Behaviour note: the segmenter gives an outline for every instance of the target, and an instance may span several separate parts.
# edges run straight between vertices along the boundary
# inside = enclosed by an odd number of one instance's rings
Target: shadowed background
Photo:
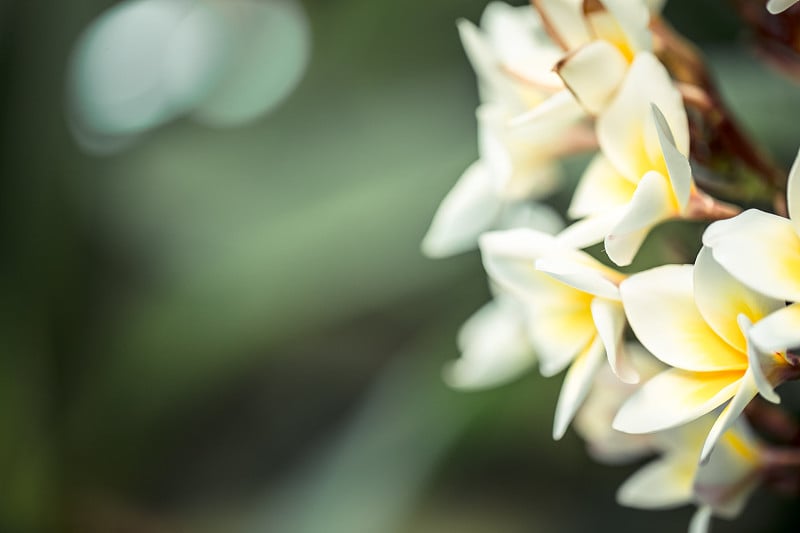
[[[693,510],[642,512],[616,506],[613,491],[635,468],[592,464],[574,432],[555,444],[549,435],[560,378],[545,380],[534,374],[496,390],[474,394],[449,391],[440,380],[441,364],[457,356],[454,339],[458,326],[489,297],[477,252],[438,262],[422,258],[418,245],[440,200],[477,153],[474,111],[478,101],[474,77],[462,51],[453,21],[462,16],[477,22],[485,1],[435,2],[303,1],[311,36],[311,60],[299,85],[277,109],[237,127],[219,128],[178,117],[112,154],[99,155],[82,150],[71,133],[68,86],[71,55],[81,33],[114,1],[0,1],[0,218],[0,285],[0,531],[60,532],[493,533],[606,530],[668,532],[684,529]],[[790,110],[800,107],[800,89],[764,68],[746,48],[737,20],[724,1],[669,2],[666,18],[708,50],[723,91],[746,125],[784,163],[790,162],[800,140],[800,126]],[[715,531],[794,531],[797,503],[759,492],[736,523],[715,522]]]

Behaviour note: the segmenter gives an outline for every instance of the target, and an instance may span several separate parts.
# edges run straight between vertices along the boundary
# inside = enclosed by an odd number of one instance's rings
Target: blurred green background
[[[66,84],[70,53],[79,35],[112,0],[8,0],[0,3],[0,143],[2,275],[0,279],[0,532],[481,533],[684,530],[693,509],[644,513],[615,505],[615,488],[636,468],[594,465],[572,431],[560,444],[550,441],[550,428],[560,377],[545,380],[533,374],[500,389],[479,393],[453,392],[440,381],[441,364],[457,356],[454,339],[458,326],[489,297],[477,253],[438,262],[420,255],[419,243],[438,203],[476,154],[476,85],[454,29],[458,16],[478,21],[485,0],[431,1],[304,0],[312,35],[312,61],[299,87],[278,110],[239,128],[215,129],[183,119],[157,129],[123,152],[98,158],[79,150],[67,127]],[[758,64],[726,2],[670,0],[666,17],[707,50],[725,92],[745,123],[783,163],[790,162],[800,140],[800,125],[791,111],[800,107],[800,90]],[[715,522],[715,531],[797,531],[797,503],[759,492],[736,523]]]

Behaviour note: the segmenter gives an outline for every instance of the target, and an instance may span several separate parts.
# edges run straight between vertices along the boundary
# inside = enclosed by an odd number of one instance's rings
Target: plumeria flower
[[[485,268],[493,282],[518,299],[525,309],[528,337],[540,361],[540,372],[549,377],[569,367],[556,407],[553,435],[556,440],[562,437],[589,390],[595,373],[606,357],[619,377],[628,382],[637,382],[638,376],[626,357],[621,340],[625,322],[618,286],[624,276],[598,262],[587,254],[564,246],[551,235],[527,229],[485,233],[481,238],[480,243]]]
[[[617,491],[617,501],[625,506],[643,509],[667,509],[691,503],[698,505],[698,510],[691,522],[689,533],[704,533],[708,531],[711,516],[715,515],[730,519],[739,515],[751,493],[759,484],[764,463],[763,448],[744,419],[740,419],[723,434],[718,445],[706,463],[698,464],[697,456],[714,421],[712,416],[706,416],[688,425],[659,433],[655,436],[663,453],[660,458],[646,465],[632,475]]]
[[[648,5],[641,0],[598,0],[586,1],[564,0],[534,0],[547,30],[555,42],[559,44],[566,54],[556,66],[556,71],[569,89],[589,113],[598,114],[608,105],[620,85],[637,53],[652,50],[652,36],[648,28],[650,17]]]
[[[773,14],[777,14],[782,12],[788,9],[795,4],[799,0],[770,0],[767,4],[767,10]]]
[[[583,117],[583,111],[571,96],[550,101],[540,109],[534,125],[512,130],[507,126],[514,117],[542,103],[553,93],[563,89],[563,82],[551,71],[560,53],[544,31],[537,14],[530,6],[514,8],[498,1],[487,5],[481,20],[481,29],[465,19],[458,22],[458,27],[464,47],[477,75],[483,105],[477,110],[480,160],[470,165],[443,201],[423,241],[422,250],[431,257],[444,257],[475,248],[480,234],[488,230],[512,227],[521,219],[528,219],[524,226],[549,231],[559,229],[560,219],[550,209],[529,202],[552,193],[559,182],[561,170],[556,161],[562,154],[570,152],[584,143],[585,131],[574,128],[576,121]]]
[[[748,210],[733,218],[716,222],[707,229],[703,236],[703,243],[712,250],[715,259],[735,278],[757,291],[783,301],[800,302],[800,155],[797,156],[789,174],[787,188],[788,219],[754,209]],[[753,339],[763,350],[776,351],[800,347],[800,303],[795,303],[778,311],[753,328]]]
[[[612,429],[612,422],[620,407],[638,388],[640,384],[624,383],[614,374],[609,365],[605,365],[597,372],[591,391],[575,417],[574,424],[575,430],[586,443],[588,452],[593,459],[606,464],[623,464],[652,454],[658,450],[658,442],[654,434],[629,434]],[[625,349],[632,364],[636,370],[641,380],[647,380],[666,369],[664,365],[645,350],[639,343],[626,343]]]
[[[773,388],[791,375],[793,368],[782,353],[762,353],[748,338],[751,326],[783,306],[783,302],[755,292],[735,280],[716,262],[708,248],[702,248],[694,265],[666,265],[633,275],[620,284],[620,292],[628,321],[639,341],[660,360],[672,367],[644,384],[621,408],[613,423],[614,428],[628,433],[645,433],[663,430],[689,422],[727,403],[708,435],[701,453],[701,461],[706,459],[722,433],[731,426],[752,398],[759,393],[768,400],[778,403],[779,399]]]
[[[596,128],[601,151],[590,164],[579,183],[568,211],[570,218],[584,218],[566,230],[562,237],[567,243],[580,248],[605,240],[606,251],[615,264],[626,265],[630,263],[650,229],[660,222],[687,213],[694,186],[687,157],[689,149],[688,121],[680,93],[675,88],[664,66],[651,53],[640,53],[636,57],[616,98],[597,121]]]
[[[446,365],[442,372],[446,383],[453,388],[468,390],[477,390],[501,385],[515,379],[534,365],[537,360],[526,333],[524,316],[517,302],[497,290],[498,295],[469,318],[461,328],[458,335],[458,346],[462,354],[459,359]]]

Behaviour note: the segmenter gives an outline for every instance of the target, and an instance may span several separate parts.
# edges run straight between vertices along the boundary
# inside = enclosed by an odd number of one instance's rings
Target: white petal
[[[692,497],[693,469],[683,464],[676,464],[675,457],[667,456],[643,466],[626,480],[617,492],[616,499],[619,504],[624,506],[642,509],[662,509],[676,507],[690,502]]]
[[[787,206],[789,215],[796,233],[800,236],[800,151],[790,170],[787,183]]]
[[[663,372],[647,382],[624,403],[613,422],[613,428],[628,433],[648,433],[674,427],[698,418],[719,406],[732,397],[736,392],[742,379],[742,373],[738,371],[714,372],[688,372],[673,368]]]
[[[712,517],[713,511],[710,506],[700,506],[693,516],[690,522],[688,533],[708,533],[710,530],[710,521]]]
[[[636,183],[625,178],[612,166],[609,160],[600,153],[593,158],[580,179],[572,198],[568,211],[568,216],[575,219],[607,212],[627,205],[631,200],[636,189]]]
[[[627,42],[627,46],[633,52],[652,49],[652,38],[651,33],[648,27],[650,20],[650,13],[645,2],[622,0],[602,0],[602,2],[619,27]]]
[[[575,359],[568,371],[561,389],[555,413],[553,433],[553,437],[556,441],[562,438],[566,430],[589,391],[594,377],[603,360],[604,347],[599,337],[595,337],[592,343],[579,355]]]
[[[613,209],[601,214],[590,216],[574,223],[561,232],[557,237],[561,243],[567,246],[575,248],[585,248],[603,241],[605,237],[619,221],[625,213],[625,206],[617,209]]]
[[[619,292],[616,283],[604,275],[608,269],[593,268],[586,264],[559,257],[537,259],[535,266],[536,270],[543,272],[564,283],[581,291],[612,300],[620,301]]]
[[[692,172],[688,159],[678,149],[671,131],[665,117],[654,103],[652,108],[656,129],[669,174],[670,182],[674,194],[679,206],[679,210],[683,212],[688,203],[692,186]]]
[[[568,89],[564,89],[557,92],[530,110],[513,118],[509,123],[513,134],[527,140],[542,142],[548,140],[552,143],[553,137],[566,130],[586,116],[583,108]]]
[[[722,435],[733,426],[739,416],[752,399],[758,394],[758,390],[750,368],[749,367],[744,376],[739,383],[735,395],[724,409],[710,431],[708,436],[703,446],[700,458],[700,462],[705,462],[713,450]]]
[[[703,244],[711,248],[715,259],[737,279],[757,291],[777,299],[792,301],[800,301],[800,240],[789,220],[778,216],[751,209],[729,219],[715,222],[708,227],[703,236]]]
[[[638,251],[651,228],[660,222],[674,216],[676,212],[669,184],[666,178],[658,172],[652,171],[645,174],[640,181],[628,206],[625,214],[605,238],[605,249],[608,256],[616,265],[625,266],[630,264]]]
[[[775,14],[781,13],[786,10],[797,2],[799,0],[769,0],[767,4],[767,9],[770,13]]]
[[[653,103],[661,110],[674,137],[676,147],[680,153],[687,154],[689,146],[688,122],[680,93],[675,89],[665,67],[649,51],[637,54],[616,96],[604,113],[599,116],[597,122],[597,137],[602,150],[618,170],[629,179],[636,181],[650,169],[666,173],[665,165],[651,109]]]
[[[780,352],[792,348],[800,347],[800,304],[793,304],[771,314],[758,322],[751,328],[749,334],[752,341],[760,350],[767,352]]]
[[[578,49],[573,53],[562,60],[556,67],[558,72],[565,84],[590,114],[598,114],[607,107],[626,74],[628,67],[628,61],[617,48],[608,42],[600,40],[592,42]]]
[[[479,235],[491,228],[494,222],[500,213],[501,201],[495,193],[491,177],[482,163],[478,160],[468,168],[442,202],[433,218],[431,225],[422,243],[422,251],[430,257],[441,258],[476,248]]]
[[[765,366],[768,372],[774,370],[774,365],[775,357],[771,354],[761,354],[752,342],[747,342],[746,348],[748,357],[749,369],[752,375],[758,391],[764,398],[773,403],[780,403],[780,398],[774,390],[773,386],[768,379],[765,372]],[[740,314],[738,320],[741,329],[747,336],[753,323],[744,314]],[[778,356],[778,359],[782,361],[782,357]]]
[[[537,9],[548,31],[555,41],[566,50],[571,50],[591,40],[590,36],[583,20],[582,8],[583,0],[533,0],[533,4]]]
[[[766,297],[746,287],[726,272],[714,258],[710,249],[704,246],[698,254],[695,265],[693,278],[695,302],[701,315],[714,332],[740,352],[746,353],[746,340],[738,321],[739,315],[744,315],[752,322],[756,322],[771,312],[783,307],[783,302]]]
[[[592,302],[591,309],[595,325],[603,342],[609,363],[612,370],[622,382],[630,384],[638,383],[639,376],[627,355],[622,339],[623,332],[626,322],[623,308],[620,303],[599,298],[595,298]]]
[[[694,303],[693,272],[691,265],[666,265],[633,275],[621,283],[620,291],[628,320],[639,341],[653,354],[668,365],[686,370],[699,371],[738,370],[742,373],[747,365],[746,354],[736,350],[719,337],[707,324]]]
[[[467,320],[459,332],[458,344],[463,356],[443,367],[443,376],[448,385],[454,388],[470,390],[481,389],[500,385],[515,378],[533,366],[535,359],[533,352],[525,334],[524,323],[519,309],[500,299],[488,303]]]

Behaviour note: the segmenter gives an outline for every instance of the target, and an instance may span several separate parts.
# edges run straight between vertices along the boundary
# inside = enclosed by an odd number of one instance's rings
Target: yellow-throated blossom
[[[739,515],[750,495],[760,482],[764,462],[761,445],[744,419],[740,419],[724,433],[707,462],[699,465],[697,458],[707,435],[714,422],[713,416],[706,416],[690,424],[659,433],[654,436],[662,453],[660,457],[641,468],[623,483],[617,493],[617,501],[622,505],[644,509],[666,509],[692,503],[699,507],[690,524],[690,533],[704,533],[708,531],[711,516],[715,515],[730,519]]]
[[[694,265],[667,265],[632,275],[621,284],[620,292],[628,321],[638,340],[659,359],[671,367],[646,383],[626,401],[614,421],[614,428],[631,433],[645,433],[663,430],[689,422],[727,403],[706,439],[700,458],[706,459],[721,434],[730,427],[751,399],[759,393],[772,402],[780,401],[772,388],[785,380],[791,367],[782,353],[765,353],[757,349],[748,334],[752,325],[783,306],[783,302],[760,294],[739,283],[716,262],[708,248],[702,248]]]
[[[608,105],[625,76],[629,67],[637,53],[652,50],[652,36],[649,29],[650,12],[647,3],[640,0],[533,0],[551,37],[566,53],[556,66],[556,71],[574,96],[589,113],[598,114]]]
[[[551,193],[559,183],[560,170],[555,160],[571,141],[565,136],[584,113],[571,96],[551,101],[539,112],[538,127],[511,129],[507,126],[511,119],[540,104],[552,94],[564,88],[562,82],[551,70],[561,53],[549,40],[535,11],[529,6],[515,8],[500,2],[488,4],[481,20],[481,30],[465,19],[458,22],[458,28],[467,54],[477,75],[482,104],[477,112],[479,135],[479,159],[468,168],[442,202],[423,241],[423,251],[431,257],[443,257],[475,248],[479,234],[487,230],[525,225],[548,231],[557,231],[560,221],[551,210],[530,201]]]
[[[789,302],[800,302],[800,154],[790,170],[787,187],[787,203],[789,219],[754,209],[748,210],[733,218],[716,222],[707,229],[703,236],[703,243],[712,250],[714,258],[735,278],[755,290],[777,299]],[[777,351],[800,347],[800,303],[794,303],[777,311],[753,328],[752,335],[754,341],[762,350]]]
[[[581,248],[604,240],[606,252],[611,260],[620,265],[629,264],[652,227],[664,220],[686,214],[692,197],[696,196],[687,155],[689,151],[689,132],[686,112],[680,94],[674,86],[664,66],[650,52],[641,52],[636,56],[618,93],[610,105],[597,119],[596,130],[601,151],[592,161],[579,182],[568,211],[570,217],[583,219],[570,226],[560,237],[569,244]]]
[[[770,0],[767,4],[767,9],[770,13],[775,14],[781,13],[789,8],[795,4],[799,0]]]
[[[469,318],[459,330],[457,342],[462,357],[444,366],[443,376],[447,384],[455,389],[476,390],[500,385],[514,379],[535,364],[536,358],[527,335],[522,311],[516,301],[496,290],[497,295]]]
[[[488,232],[481,237],[480,244],[484,265],[492,281],[517,299],[524,308],[529,339],[539,359],[541,374],[551,376],[569,367],[557,403],[553,433],[555,439],[561,438],[589,390],[594,376],[606,356],[618,376],[629,383],[639,379],[627,359],[621,342],[625,319],[618,288],[625,276],[601,264],[585,253],[566,247],[551,235],[527,229],[518,229],[499,232]]]

